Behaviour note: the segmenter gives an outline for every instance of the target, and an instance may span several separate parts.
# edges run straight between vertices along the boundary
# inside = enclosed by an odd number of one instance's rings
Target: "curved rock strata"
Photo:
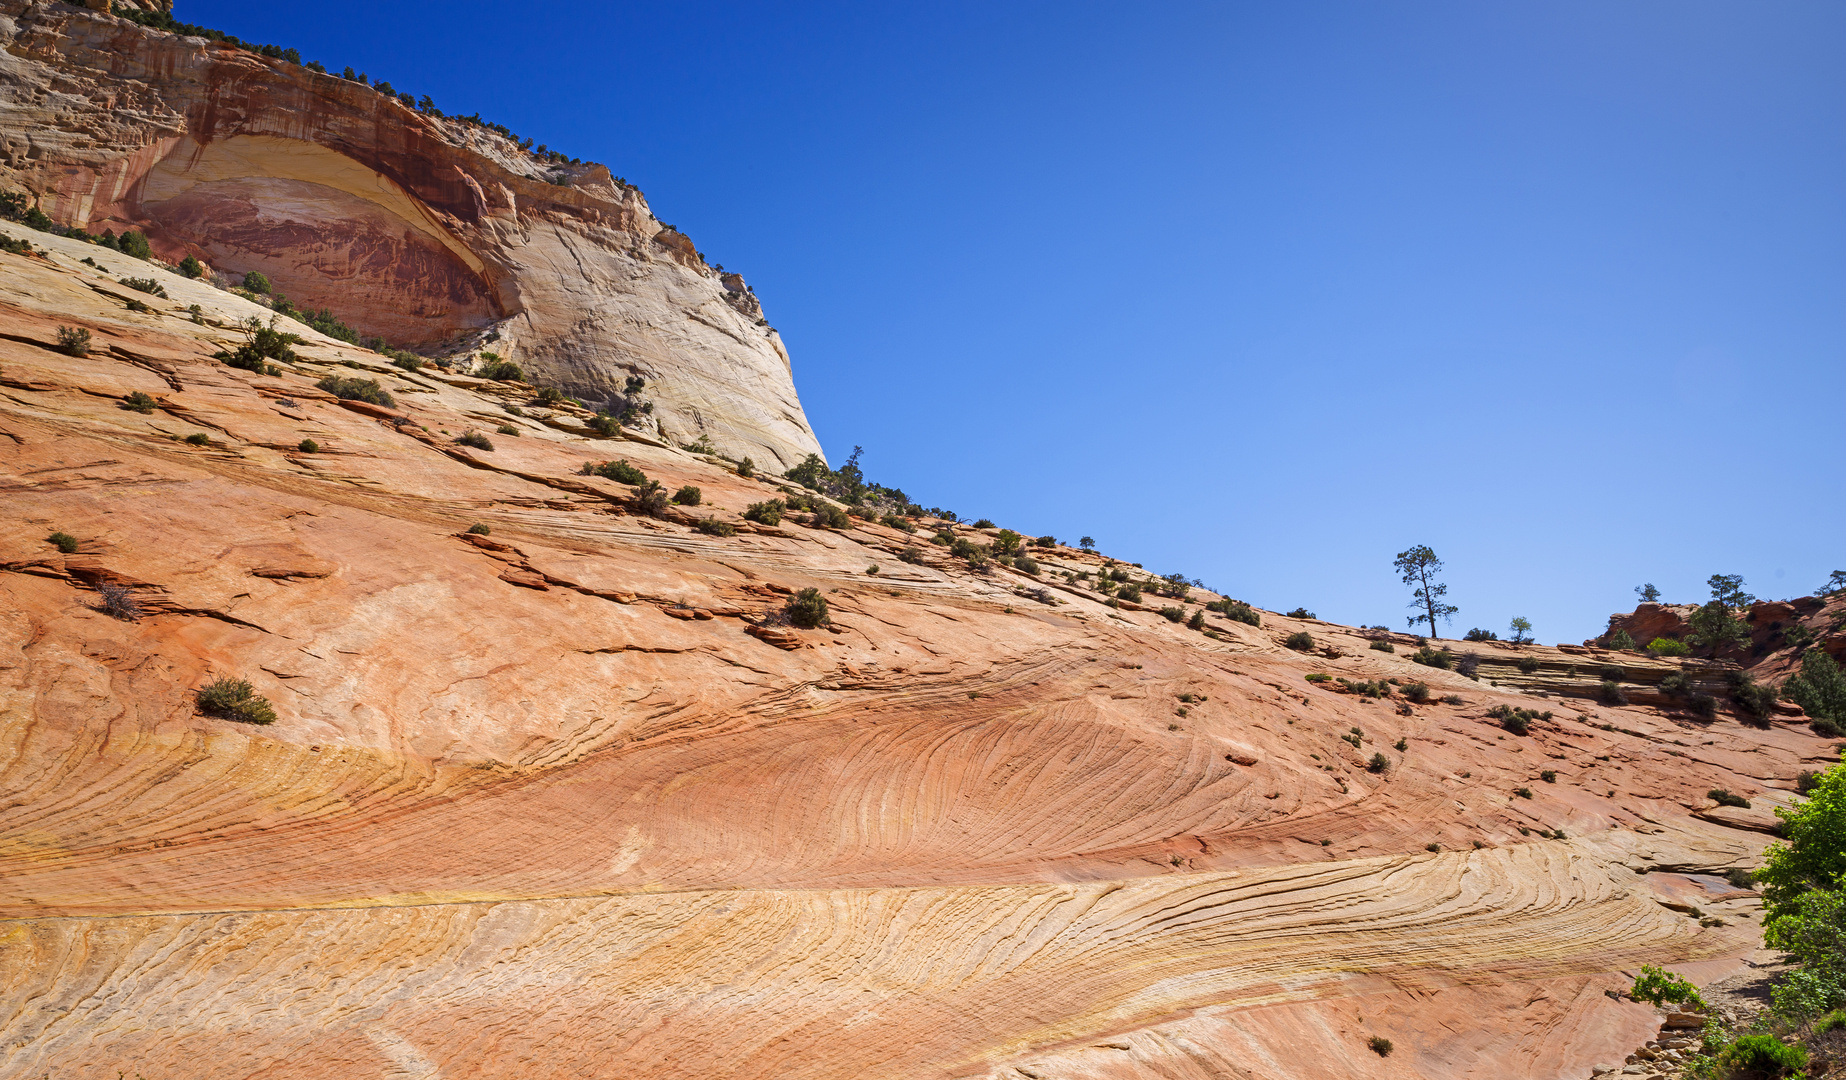
[[[1260,629],[1210,614],[1203,634],[1135,605],[1108,606],[1062,572],[1100,568],[1098,555],[1045,549],[1038,580],[1003,567],[981,576],[917,536],[865,521],[839,531],[747,523],[741,510],[778,492],[721,461],[637,439],[595,439],[580,408],[538,406],[513,386],[392,367],[378,355],[311,334],[278,375],[257,375],[212,361],[252,304],[155,269],[171,298],[129,309],[124,256],[10,227],[49,253],[0,261],[0,769],[0,1077],[178,1075],[206,1060],[224,1077],[1373,1077],[1583,1077],[1653,1031],[1653,1010],[1609,996],[1644,962],[1718,978],[1752,948],[1755,898],[1715,876],[1759,857],[1764,817],[1831,748],[1796,721],[1761,728],[1567,696],[1597,672],[1585,650],[1497,646],[1480,682],[1372,648],[1365,632],[1263,612]],[[701,505],[640,517],[631,487],[581,473],[581,463],[626,457],[667,487],[700,486]],[[263,728],[198,714],[193,691],[220,675],[248,679],[279,715]],[[804,586],[824,591],[834,625],[806,631],[762,622]],[[396,406],[341,402],[315,387],[324,375],[376,378]],[[1425,681],[1429,701],[1368,697],[1344,683]],[[146,614],[127,622],[103,611],[102,585],[125,586]],[[1552,712],[1519,737],[1488,713],[1499,704]],[[54,349],[59,324],[92,331],[85,358]],[[1751,811],[1719,812],[1704,793],[1721,786],[1752,800]],[[469,430],[491,433],[492,451],[457,442]],[[1314,635],[1312,652],[1282,647],[1297,629]],[[732,537],[698,531],[702,517],[734,525]]]

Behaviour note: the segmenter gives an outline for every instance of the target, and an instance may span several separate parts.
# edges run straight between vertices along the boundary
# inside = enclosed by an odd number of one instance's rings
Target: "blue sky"
[[[1447,560],[1454,633],[1529,616],[1541,641],[1580,641],[1651,580],[1673,600],[1702,600],[1708,574],[1741,573],[1758,596],[1801,596],[1845,564],[1839,407],[1846,379],[1846,7],[1822,4],[1597,3],[979,4],[884,5],[322,2],[310,8],[180,0],[175,15],[432,95],[449,112],[479,112],[566,153],[610,164],[714,259],[747,276],[789,346],[807,413],[834,461],[864,444],[867,473],[925,503],[1059,537],[1095,536],[1110,555],[1189,575],[1270,609],[1304,605],[1332,621],[1403,625],[1407,593],[1391,572],[1395,552],[1425,542]]]

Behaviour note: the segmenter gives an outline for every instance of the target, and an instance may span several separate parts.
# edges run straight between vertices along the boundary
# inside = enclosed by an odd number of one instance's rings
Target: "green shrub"
[[[1746,868],[1734,867],[1725,871],[1724,875],[1728,883],[1739,889],[1748,889],[1753,888],[1755,884],[1753,872]]]
[[[1434,650],[1425,645],[1409,658],[1414,662],[1421,665],[1445,670],[1452,669],[1454,662],[1454,655],[1446,650]]]
[[[744,517],[748,520],[772,527],[780,524],[784,511],[784,504],[780,499],[750,504],[744,512]],[[920,561],[920,559],[905,561]]]
[[[1749,800],[1731,793],[1728,789],[1719,788],[1708,791],[1708,797],[1720,805],[1747,809],[1751,807]]]
[[[1455,670],[1460,674],[1472,680],[1478,681],[1478,668],[1480,659],[1477,655],[1470,653],[1461,656],[1457,662]]]
[[[1703,1009],[1706,1005],[1696,987],[1677,974],[1651,965],[1644,965],[1629,992],[1633,999],[1658,1006],[1688,1004]]]
[[[1139,603],[1143,597],[1143,593],[1139,585],[1134,583],[1123,583],[1117,591],[1116,596],[1118,600],[1134,603]]]
[[[0,251],[22,255],[31,255],[33,251],[32,245],[27,241],[6,236],[0,234]],[[92,265],[96,265],[89,260],[84,260]]]
[[[62,553],[68,554],[77,552],[80,542],[72,535],[59,531],[55,531],[47,537],[47,542],[51,543]]]
[[[1221,613],[1231,620],[1257,627],[1261,626],[1260,614],[1247,603],[1226,598],[1208,603],[1207,608]]]
[[[584,475],[593,475],[624,484],[637,485],[647,482],[647,477],[641,470],[631,464],[625,458],[611,462],[606,461],[599,464],[585,462],[582,471]]]
[[[496,432],[503,435],[517,437],[521,435],[520,429],[510,424],[502,424],[497,426]]]
[[[558,387],[546,386],[538,389],[534,397],[534,404],[550,407],[561,403],[564,399],[564,395]]]
[[[380,350],[381,354],[387,356],[396,367],[413,372],[417,371],[428,362],[425,358],[412,352],[386,347]]]
[[[253,686],[246,680],[223,677],[196,691],[197,708],[203,713],[243,723],[266,725],[273,723],[276,718],[275,710],[266,699],[255,694]]]
[[[1286,648],[1297,651],[1307,651],[1314,648],[1314,641],[1311,635],[1305,631],[1298,631],[1288,636],[1283,643]]]
[[[789,622],[795,626],[809,629],[830,625],[827,601],[816,588],[805,588],[790,598],[785,606],[784,613]]]
[[[207,446],[211,444],[211,439],[209,435],[200,432],[191,434],[185,437],[183,441],[189,445],[200,446]]]
[[[1372,650],[1395,654],[1394,644],[1388,641],[1377,640],[1370,643],[1369,648]]]
[[[1464,640],[1471,642],[1498,641],[1497,634],[1493,631],[1480,628],[1472,628],[1464,636]]]
[[[1203,609],[1194,609],[1190,617],[1185,624],[1187,628],[1196,631],[1202,631],[1206,625],[1205,622]]]
[[[1606,634],[1600,643],[1606,649],[1622,651],[1630,651],[1635,650],[1637,646],[1631,635],[1624,629],[1618,629],[1610,633]]]
[[[699,487],[691,485],[683,485],[672,497],[672,502],[681,505],[696,506],[701,504],[702,492]]]
[[[1048,535],[1044,535],[1036,538],[1033,542],[1034,546],[1047,549],[1058,547],[1058,541],[1054,536]]]
[[[1401,737],[1394,745],[1394,749],[1400,752],[1404,752],[1407,751],[1407,740]]]
[[[996,535],[991,546],[992,553],[996,555],[1011,555],[1020,549],[1023,539],[1020,534],[1010,529],[1000,529]]]
[[[1185,617],[1186,613],[1184,608],[1180,607],[1162,607],[1158,613],[1169,621],[1176,623],[1181,622]]]
[[[1732,701],[1738,707],[1740,721],[1758,727],[1768,727],[1778,694],[1775,688],[1756,683],[1747,673],[1735,672],[1732,676]]]
[[[298,445],[298,451],[305,453],[317,453],[320,448],[317,442],[310,438],[303,438]]]
[[[118,279],[119,283],[137,291],[164,299],[170,299],[164,287],[157,281],[151,278],[126,277]]]
[[[1664,637],[1656,637],[1646,646],[1647,650],[1657,656],[1684,656],[1690,653],[1690,646],[1683,642],[1675,639]]]
[[[588,426],[599,435],[603,437],[612,437],[620,432],[620,422],[614,417],[604,412],[599,412],[587,421]]]
[[[730,523],[710,518],[698,520],[697,527],[698,531],[705,534],[726,537],[734,536],[737,532],[736,527]]]
[[[1599,685],[1597,693],[1597,700],[1606,706],[1619,706],[1628,704],[1628,698],[1619,683],[1604,678]]]
[[[1419,681],[1406,684],[1402,687],[1402,693],[1405,698],[1413,703],[1422,704],[1428,703],[1431,697],[1430,690],[1426,684]]]
[[[634,487],[631,504],[635,512],[648,516],[657,517],[664,516],[668,506],[668,497],[663,487],[658,481],[649,480]]]
[[[1554,770],[1541,770],[1540,778],[1543,782],[1548,783],[1555,784],[1557,779],[1557,772]]]
[[[1541,712],[1533,710],[1502,704],[1489,709],[1486,716],[1500,721],[1502,728],[1515,735],[1524,736],[1529,735],[1530,725],[1534,720],[1550,720],[1553,714],[1549,711]]]
[[[909,545],[898,552],[897,557],[900,561],[910,564],[920,564],[924,562],[922,550],[914,545]]]
[[[1774,1035],[1764,1034],[1743,1035],[1718,1055],[1719,1066],[1735,1076],[1775,1079],[1790,1076],[1805,1069],[1809,1060],[1807,1052],[1801,1047],[1785,1043]]]
[[[491,527],[484,523],[477,523],[471,525],[466,531],[469,534],[486,536],[491,534]]]
[[[455,440],[457,444],[485,451],[494,451],[494,445],[485,435],[473,430],[465,432]]]
[[[996,524],[991,519],[985,518],[981,518],[973,523],[972,528],[977,529],[991,529],[996,528]]]
[[[1368,1047],[1382,1057],[1388,1057],[1395,1047],[1390,1039],[1379,1036],[1372,1036],[1368,1041]]]
[[[1531,799],[1534,797],[1532,791],[1526,787],[1515,788],[1514,794],[1520,798]]]
[[[753,478],[755,475],[755,466],[753,460],[747,456],[737,464],[737,472],[740,477],[747,478]]]
[[[380,387],[375,379],[363,379],[354,377],[326,376],[316,383],[317,388],[344,400],[357,400],[388,408],[396,406],[394,398]]]
[[[840,507],[830,504],[822,504],[816,506],[808,522],[809,527],[841,530],[851,528],[852,518]]]
[[[1022,554],[1014,556],[1013,565],[1016,570],[1031,576],[1037,576],[1041,568],[1036,560],[1027,555]]]
[[[1286,613],[1286,617],[1298,619],[1315,620],[1316,618],[1315,614],[1304,607],[1298,607]]]
[[[892,514],[886,514],[880,520],[880,524],[907,533],[916,533],[916,526],[905,518]]]
[[[1390,766],[1390,760],[1381,752],[1375,752],[1371,757],[1367,765],[1368,771],[1375,773],[1384,773]]]
[[[157,406],[156,400],[143,392],[136,391],[130,393],[123,399],[122,408],[144,414],[150,414],[154,412]]]
[[[243,278],[243,288],[250,292],[260,294],[270,294],[272,289],[271,281],[265,275],[258,271],[248,271]]]
[[[1535,672],[1540,668],[1541,664],[1539,660],[1533,657],[1521,657],[1517,663],[1518,669],[1523,673],[1528,675]]]
[[[292,362],[297,358],[290,346],[303,340],[297,335],[275,329],[273,317],[270,325],[266,326],[254,317],[238,325],[246,339],[232,352],[219,352],[213,355],[229,366],[264,374],[270,360]]]
[[[1800,672],[1787,678],[1780,688],[1783,696],[1801,706],[1804,712],[1817,721],[1826,721],[1836,728],[1846,721],[1846,676],[1837,662],[1823,650],[1816,649],[1803,654]]]
[[[473,373],[478,377],[492,381],[525,382],[525,376],[522,368],[512,361],[503,359],[492,353],[482,353],[483,364]]]
[[[120,237],[118,242],[120,250],[125,254],[138,259],[146,260],[151,257],[151,248],[145,235],[137,230],[129,230]]]
[[[178,272],[183,276],[189,279],[197,279],[205,273],[205,266],[194,256],[189,254],[177,265]]]
[[[92,335],[88,329],[59,326],[57,329],[58,351],[73,357],[82,358],[87,357],[91,347]]]

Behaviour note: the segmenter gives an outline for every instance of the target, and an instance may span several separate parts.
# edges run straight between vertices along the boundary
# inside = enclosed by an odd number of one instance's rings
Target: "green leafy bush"
[[[1597,693],[1597,700],[1606,706],[1619,706],[1628,704],[1628,698],[1621,685],[1613,680],[1603,679],[1599,685]]]
[[[780,499],[750,504],[743,513],[747,520],[774,527],[780,524],[784,511],[784,504]]]
[[[1773,1080],[1795,1074],[1805,1069],[1809,1059],[1806,1050],[1798,1046],[1788,1044],[1771,1034],[1754,1034],[1741,1036],[1718,1055],[1718,1064],[1729,1075]]]
[[[1781,688],[1782,696],[1798,704],[1809,717],[1828,722],[1836,727],[1846,723],[1846,675],[1837,662],[1823,650],[1816,649],[1803,654],[1800,672],[1785,680]]]
[[[1500,721],[1501,727],[1513,735],[1524,736],[1529,734],[1531,723],[1536,720],[1550,720],[1553,714],[1549,711],[1539,712],[1534,710],[1503,704],[1488,709],[1487,716]]]
[[[57,329],[58,351],[73,357],[82,358],[87,357],[91,347],[92,335],[88,329],[59,326]]]
[[[1260,614],[1247,603],[1227,598],[1222,598],[1207,605],[1208,609],[1222,613],[1231,620],[1257,627],[1261,626]]]
[[[494,445],[485,435],[477,431],[470,430],[455,439],[457,444],[485,451],[494,451]]]
[[[1689,645],[1676,639],[1664,637],[1656,637],[1646,646],[1647,650],[1657,656],[1688,656],[1691,650]]]
[[[909,545],[898,552],[897,557],[900,561],[910,564],[922,564],[924,560],[922,550],[914,545]]]
[[[1751,807],[1749,800],[1731,793],[1728,789],[1720,788],[1708,791],[1708,797],[1720,805],[1747,809]]]
[[[1369,648],[1372,650],[1395,654],[1395,649],[1394,644],[1388,641],[1376,640],[1370,643]]]
[[[1303,631],[1298,631],[1288,636],[1283,643],[1286,648],[1297,651],[1307,651],[1314,648],[1314,641],[1310,633]]]
[[[1657,1006],[1689,1004],[1702,1009],[1706,1004],[1695,986],[1676,973],[1650,965],[1644,965],[1630,990],[1630,998]]]
[[[1435,668],[1447,670],[1452,668],[1454,663],[1454,655],[1447,650],[1436,650],[1425,645],[1409,658],[1415,663]]]
[[[483,352],[481,356],[482,363],[473,373],[478,377],[494,381],[525,382],[525,377],[522,367],[491,352]]]
[[[267,327],[254,317],[238,325],[246,340],[233,351],[215,353],[215,357],[229,366],[259,373],[265,373],[270,360],[292,362],[298,359],[290,346],[303,342],[299,336],[275,329],[274,320]]]
[[[383,390],[375,379],[351,377],[327,376],[316,382],[317,388],[344,400],[357,400],[388,408],[395,407],[395,400],[389,393]]]
[[[1747,673],[1732,672],[1731,699],[1736,706],[1740,720],[1751,726],[1768,728],[1778,694],[1775,688],[1756,683]]]
[[[612,462],[606,461],[599,464],[586,462],[582,468],[583,475],[593,475],[624,484],[637,485],[647,482],[647,477],[641,470],[631,464],[625,458]]]
[[[1637,647],[1635,642],[1626,629],[1618,629],[1605,635],[1599,644],[1606,649],[1622,651],[1632,651]]]
[[[1180,607],[1162,607],[1158,613],[1169,621],[1176,623],[1181,622],[1185,617],[1186,613],[1184,608]]]
[[[197,432],[186,436],[183,440],[186,444],[197,446],[207,446],[211,444],[211,440],[210,436],[202,432]]]
[[[1520,798],[1531,799],[1534,797],[1530,789],[1525,787],[1521,787],[1514,790],[1514,794]]]
[[[317,442],[310,438],[303,438],[298,445],[298,451],[305,453],[317,453],[320,448]]]
[[[151,278],[126,277],[118,279],[120,284],[140,292],[164,299],[170,299],[167,292],[159,282]]]
[[[1116,593],[1117,599],[1124,602],[1138,603],[1143,599],[1143,594],[1139,584],[1128,582],[1121,585]]]
[[[253,686],[247,680],[222,677],[195,692],[198,710],[206,714],[247,724],[268,725],[275,721],[277,715],[267,699],[255,694]]]
[[[1202,631],[1205,627],[1205,622],[1203,609],[1194,609],[1186,624],[1187,628],[1196,631]]]
[[[701,504],[702,496],[702,491],[699,487],[691,485],[683,485],[672,497],[673,502],[680,505],[696,506]]]
[[[698,531],[705,534],[726,537],[734,536],[737,532],[736,527],[727,522],[709,518],[698,520],[697,527]]]
[[[1316,620],[1315,614],[1304,607],[1298,607],[1286,613],[1286,617],[1299,619]]]
[[[849,529],[852,525],[852,520],[849,514],[840,507],[830,504],[823,504],[816,506],[808,522],[809,527],[836,530]]]
[[[503,435],[517,437],[521,435],[520,429],[510,424],[502,424],[497,426],[496,432]]]
[[[976,529],[991,529],[996,528],[995,522],[987,518],[981,518],[973,523],[972,527]]]
[[[151,258],[151,248],[145,235],[137,230],[128,230],[118,240],[119,249],[125,254],[138,259],[145,260]]]
[[[1464,636],[1464,640],[1471,642],[1498,641],[1497,634],[1493,631],[1480,628],[1472,628]]]
[[[177,270],[183,276],[189,279],[197,279],[205,273],[205,267],[195,256],[188,254],[178,265]]]
[[[125,396],[121,407],[127,410],[145,414],[150,414],[154,412],[157,406],[156,400],[145,393],[136,390]]]
[[[258,271],[248,271],[243,278],[243,288],[250,292],[260,294],[269,294],[272,290],[271,282],[264,274]]]
[[[668,497],[663,487],[658,481],[649,480],[635,486],[632,496],[631,507],[637,513],[654,517],[664,516],[668,506]]]
[[[1016,570],[1031,576],[1038,576],[1040,569],[1039,562],[1027,555],[1022,554],[1014,556],[1013,565]]]
[[[491,527],[484,523],[477,523],[471,525],[466,531],[469,534],[486,536],[491,534]]]
[[[1542,770],[1540,776],[1541,781],[1548,783],[1555,784],[1557,779],[1557,772],[1554,770]]]
[[[59,531],[55,531],[47,537],[47,541],[56,547],[59,552],[67,554],[74,553],[79,549],[79,541],[72,535]]]
[[[1419,704],[1427,704],[1431,698],[1430,688],[1423,682],[1412,682],[1402,686],[1402,694],[1409,701]]]
[[[1367,765],[1368,771],[1375,773],[1382,773],[1388,770],[1391,764],[1389,758],[1381,752],[1375,752],[1371,757]]]
[[[1533,657],[1521,657],[1517,663],[1519,670],[1523,673],[1528,675],[1537,671],[1541,666],[1540,661]]]
[[[790,598],[785,606],[784,613],[788,621],[794,626],[812,629],[830,624],[827,601],[816,588],[805,588]]]
[[[1388,1057],[1395,1047],[1390,1039],[1379,1036],[1372,1036],[1368,1041],[1368,1047],[1381,1057]]]

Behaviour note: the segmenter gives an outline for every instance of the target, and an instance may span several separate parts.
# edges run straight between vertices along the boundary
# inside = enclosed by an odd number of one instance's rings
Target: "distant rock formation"
[[[174,262],[190,254],[223,273],[263,272],[298,308],[326,308],[360,331],[418,351],[459,350],[484,343],[573,395],[595,402],[617,395],[631,374],[645,378],[661,435],[684,443],[705,435],[719,451],[779,470],[820,449],[794,389],[788,353],[743,279],[708,265],[688,238],[655,219],[640,191],[617,180],[603,165],[549,165],[490,129],[417,111],[370,86],[209,41],[149,29],[106,13],[29,0],[0,0],[0,186],[26,189],[57,223],[96,231],[142,229],[159,257]]]

